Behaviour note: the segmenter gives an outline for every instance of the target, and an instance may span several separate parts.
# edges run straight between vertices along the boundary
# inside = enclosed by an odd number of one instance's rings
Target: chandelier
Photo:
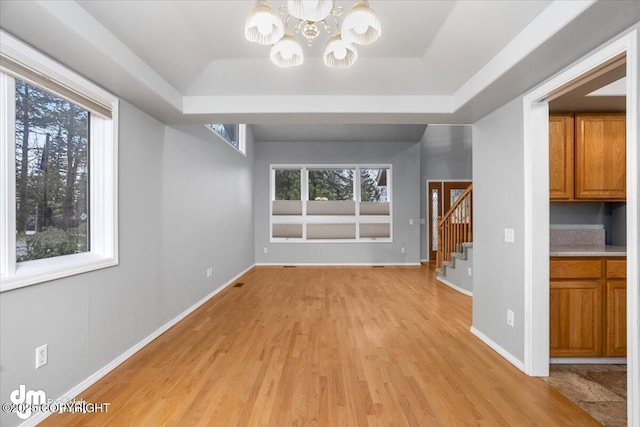
[[[355,44],[368,45],[377,40],[381,33],[381,25],[377,16],[366,0],[356,0],[352,10],[345,15],[341,28],[337,18],[343,14],[343,7],[337,7],[334,0],[290,0],[280,6],[280,12],[285,18],[285,24],[270,6],[268,0],[259,0],[247,18],[245,26],[245,35],[248,41],[271,46],[270,58],[279,67],[289,67],[302,65],[304,56],[301,44],[293,35],[289,28],[290,20],[296,34],[302,34],[310,47],[319,35],[322,27],[329,34],[332,30],[330,23],[332,19],[335,24],[334,34],[328,39],[324,48],[323,57],[325,65],[329,67],[344,68],[351,66],[356,60],[358,56]]]

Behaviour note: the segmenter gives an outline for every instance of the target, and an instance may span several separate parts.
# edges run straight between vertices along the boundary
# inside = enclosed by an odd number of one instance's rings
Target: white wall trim
[[[560,357],[556,358],[550,358],[550,364],[622,364],[627,365],[627,358],[623,357],[585,357],[579,358]]]
[[[524,372],[524,363],[511,354],[507,351],[478,330],[473,326],[472,326],[470,330],[472,334],[473,334],[490,347],[495,351],[520,370]]]
[[[545,306],[543,296],[549,294],[549,279],[548,270],[539,271],[535,269],[548,261],[548,248],[540,248],[541,240],[549,233],[549,225],[541,223],[540,216],[548,215],[548,188],[542,188],[536,181],[536,173],[548,172],[548,149],[534,149],[534,145],[548,141],[548,137],[540,136],[536,128],[544,127],[545,123],[539,107],[550,94],[622,53],[626,54],[627,86],[626,90],[627,207],[627,280],[629,284],[627,294],[627,349],[628,371],[627,375],[628,401],[628,425],[640,425],[640,317],[638,313],[640,308],[640,291],[637,285],[640,281],[640,232],[638,224],[640,220],[640,150],[638,146],[639,120],[638,75],[639,71],[638,30],[633,29],[576,63],[525,95],[523,101],[524,124],[525,224],[525,319],[524,354],[526,373],[533,376],[548,374],[549,357],[540,349],[549,349],[548,330],[549,326],[548,301]]]
[[[473,297],[473,293],[454,284],[444,278],[440,276],[436,276],[436,280],[453,289],[459,292],[468,296]]]
[[[94,384],[147,345],[186,317],[249,271],[255,267],[255,264],[248,267],[221,286],[194,304],[126,351],[109,363],[100,369],[60,397],[59,400],[67,400],[75,398],[82,392]],[[28,427],[35,426],[50,416],[52,413],[39,412],[21,424],[20,427]]]

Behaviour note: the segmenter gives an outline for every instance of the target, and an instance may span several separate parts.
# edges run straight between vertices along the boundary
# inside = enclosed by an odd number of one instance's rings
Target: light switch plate
[[[505,228],[504,233],[504,241],[507,243],[514,243],[514,229],[510,228]]]

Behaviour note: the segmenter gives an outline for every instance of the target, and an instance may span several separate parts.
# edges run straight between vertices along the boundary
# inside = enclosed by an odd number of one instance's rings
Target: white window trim
[[[393,173],[391,164],[375,164],[364,163],[360,164],[270,164],[269,169],[269,243],[303,243],[307,244],[324,243],[388,243],[393,242]],[[353,199],[355,203],[355,215],[307,215],[308,187],[309,171],[319,169],[354,169],[354,184]],[[389,173],[387,177],[387,194],[389,206],[389,215],[360,215],[360,193],[361,189],[360,176],[360,169],[388,169]],[[301,170],[301,193],[302,215],[273,215],[273,202],[275,198],[275,171],[284,169],[295,170]],[[307,239],[306,232],[306,224],[356,224],[356,234],[354,239]],[[390,228],[390,237],[360,237],[360,229],[359,225],[368,223],[388,223]],[[272,233],[274,224],[302,224],[302,238],[273,238]]]
[[[210,132],[223,141],[229,146],[242,155],[246,157],[246,130],[247,124],[238,124],[238,147],[236,147],[226,139],[219,134],[215,131],[205,124],[205,128],[209,130]]]
[[[6,291],[86,272],[117,265],[118,259],[118,98],[6,33],[0,32],[0,46],[2,54],[101,104],[110,106],[112,114],[110,120],[94,114],[90,115],[90,218],[90,252],[16,263],[15,173],[15,78],[0,72],[0,105],[3,112],[0,117],[0,225],[0,292]]]

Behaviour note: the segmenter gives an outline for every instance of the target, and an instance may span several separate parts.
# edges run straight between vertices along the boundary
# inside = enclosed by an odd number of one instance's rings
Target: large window
[[[89,219],[89,170],[88,157],[90,112],[64,99],[18,79],[15,79],[16,116],[15,122],[16,185],[16,261],[21,262],[89,251],[88,223]]]
[[[0,241],[1,291],[11,289],[117,264],[117,134],[116,130],[117,98],[99,88],[6,34],[2,33],[2,60],[0,72],[0,155],[1,201],[0,214]]]
[[[271,242],[295,241],[302,242],[342,242],[375,241],[390,242],[392,237],[391,202],[391,165],[336,165],[326,166],[304,165],[272,165],[271,170]]]
[[[206,127],[233,147],[244,155],[246,152],[246,124],[207,124]]]

